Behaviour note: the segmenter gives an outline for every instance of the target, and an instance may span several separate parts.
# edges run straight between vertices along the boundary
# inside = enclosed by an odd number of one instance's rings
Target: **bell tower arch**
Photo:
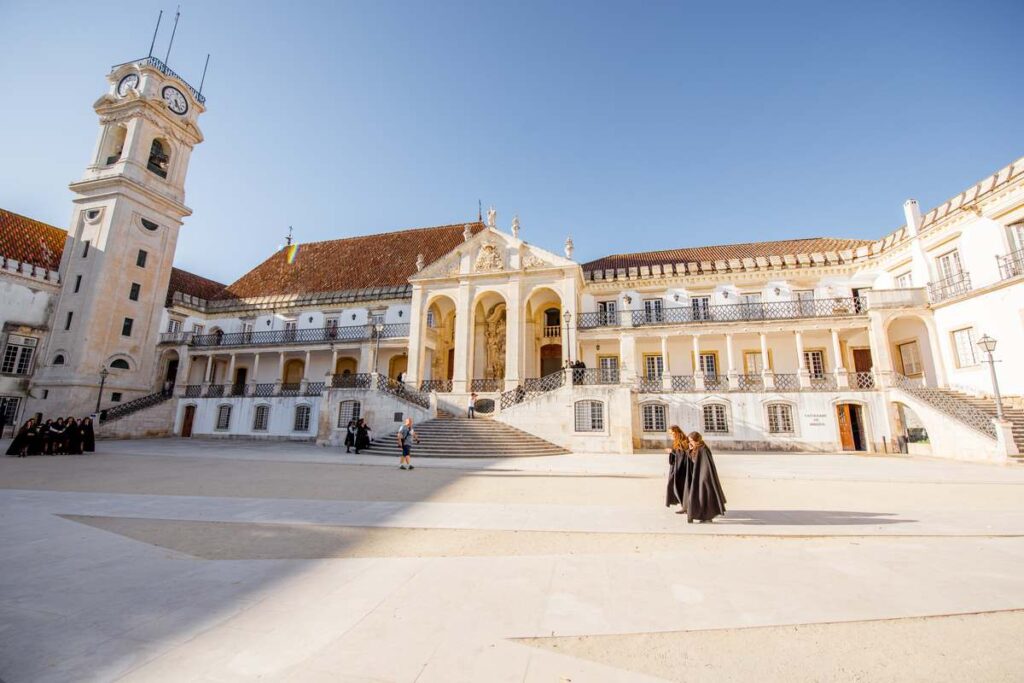
[[[98,117],[99,131],[93,154],[81,178],[69,184],[74,196],[68,236],[60,267],[62,287],[52,310],[47,349],[62,349],[63,365],[51,365],[47,356],[32,381],[29,411],[53,415],[84,415],[95,410],[98,398],[103,409],[155,391],[159,329],[178,236],[183,220],[192,213],[186,205],[184,188],[192,149],[204,139],[196,121],[205,110],[205,97],[158,59],[152,56],[114,66],[107,75],[108,91],[92,104]],[[126,367],[109,367],[108,358],[129,357],[139,361]]]

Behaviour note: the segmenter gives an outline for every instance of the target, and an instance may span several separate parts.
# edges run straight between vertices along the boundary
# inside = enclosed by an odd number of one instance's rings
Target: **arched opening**
[[[894,402],[896,423],[894,433],[898,452],[922,455],[927,455],[931,453],[929,435],[923,423],[915,412],[908,405],[898,402]]]
[[[357,360],[352,357],[339,357],[335,365],[334,372],[336,375],[347,376],[355,374],[357,370]]]
[[[65,365],[65,357],[61,352],[55,355],[52,365]]]
[[[937,386],[935,363],[926,324],[918,315],[899,316],[889,321],[886,330],[889,351],[892,358],[893,370],[913,380],[917,380],[931,387]]]
[[[162,378],[160,388],[164,393],[170,393],[174,389],[180,364],[180,360],[178,352],[174,350],[168,350],[161,357]]]
[[[506,356],[507,338],[506,303],[503,297],[495,292],[485,292],[478,297],[473,308],[472,340],[470,366],[470,380],[485,380],[477,383],[477,390],[501,390],[506,373]]]
[[[105,137],[99,159],[100,164],[108,166],[118,162],[122,156],[127,133],[127,129],[125,125],[121,124],[113,124],[108,126],[105,132]]]
[[[423,324],[424,330],[422,335],[424,356],[422,364],[423,372],[422,380],[450,380],[454,377],[455,353],[455,336],[456,314],[455,303],[449,296],[439,296],[428,304]]]
[[[287,385],[298,385],[304,377],[305,365],[304,361],[300,359],[293,359],[286,361],[284,367],[284,372],[283,383]]]
[[[559,294],[548,287],[541,287],[534,290],[526,300],[524,320],[525,324],[524,375],[528,377],[542,377],[557,371],[561,368],[568,357],[565,353],[565,347],[568,343],[568,339],[563,339],[567,332],[562,323],[562,303]]]
[[[128,361],[122,358],[118,358],[109,363],[109,368],[113,369],[124,370],[129,370],[130,368]]]
[[[405,375],[408,365],[408,356],[405,354],[401,354],[392,357],[389,362],[389,368],[388,377],[398,380]]]
[[[170,156],[170,148],[168,143],[157,138],[152,141],[149,157],[147,164],[147,169],[162,178],[166,178],[168,173]]]

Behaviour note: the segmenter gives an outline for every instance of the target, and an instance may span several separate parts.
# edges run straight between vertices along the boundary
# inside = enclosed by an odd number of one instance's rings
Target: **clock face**
[[[138,87],[139,81],[139,74],[131,73],[124,76],[119,82],[117,88],[117,93],[120,97],[124,97],[130,89],[134,89]]]
[[[180,115],[185,114],[188,110],[188,102],[183,93],[173,86],[165,86],[162,91],[162,96],[168,107],[173,112]]]

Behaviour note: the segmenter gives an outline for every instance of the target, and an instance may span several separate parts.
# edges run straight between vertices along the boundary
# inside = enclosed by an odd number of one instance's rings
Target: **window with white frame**
[[[692,318],[694,320],[709,320],[711,316],[710,313],[710,296],[695,296],[690,299]]]
[[[801,315],[813,315],[814,309],[814,290],[794,290],[793,295],[798,304],[799,311]]]
[[[288,340],[296,340],[297,324],[297,320],[285,320],[284,322],[285,338]]]
[[[426,325],[428,329],[432,329],[436,327],[436,322],[435,315],[433,310],[428,310],[426,314]]]
[[[310,426],[311,408],[309,405],[302,404],[295,407],[294,424],[293,431],[300,432],[304,432],[308,431]]]
[[[645,299],[643,303],[644,305],[645,321],[649,323],[656,323],[664,321],[663,310],[663,301],[660,299]]]
[[[225,404],[218,407],[215,426],[216,430],[229,430],[232,407]]]
[[[764,367],[762,356],[760,351],[746,351],[744,354],[744,362],[745,372],[748,374],[762,374]]]
[[[768,429],[769,433],[776,434],[788,434],[794,431],[793,425],[792,406],[788,404],[776,403],[767,405]]]
[[[979,361],[977,351],[974,328],[965,328],[952,332],[952,334],[958,367],[969,367],[978,365]]]
[[[337,428],[346,428],[350,421],[355,421],[359,419],[361,412],[361,405],[359,401],[347,400],[339,403]]]
[[[644,432],[665,432],[667,429],[666,406],[662,404],[652,403],[646,403],[641,406],[643,429]]]
[[[170,319],[168,322],[168,326],[167,333],[177,333],[181,331],[182,327],[182,321],[175,319]]]
[[[604,430],[604,404],[599,401],[583,400],[575,403],[575,432],[599,432]]]
[[[1011,252],[1014,252],[1024,250],[1024,221],[1007,226],[1008,241],[1009,241]]]
[[[254,412],[253,429],[255,431],[267,431],[269,423],[270,407],[269,405],[257,405]]]
[[[703,405],[702,411],[703,415],[704,431],[708,433],[723,433],[728,432],[727,410],[725,405],[717,403]]]
[[[825,367],[824,352],[821,350],[810,350],[804,352],[804,360],[805,366],[809,372],[811,378],[818,379],[824,378],[826,365]]]
[[[717,356],[713,353],[701,353],[699,359],[699,366],[700,372],[709,377],[713,377],[717,376]]]
[[[197,323],[193,323],[192,328],[192,332],[196,335],[202,335],[205,329],[204,325]]]
[[[763,316],[763,309],[761,305],[763,295],[759,292],[753,292],[751,293],[741,293],[739,299],[741,310],[745,318],[758,318]]]
[[[913,288],[912,276],[912,272],[908,271],[896,276],[894,282],[896,288],[900,289]]]
[[[20,403],[20,397],[8,396],[2,396],[0,399],[0,424],[7,425],[7,424],[14,425],[16,420]]]
[[[598,302],[599,322],[603,325],[614,325],[618,323],[617,316],[617,302],[614,300]]]
[[[649,380],[658,380],[662,379],[664,372],[664,358],[660,355],[647,355],[644,357],[645,365],[645,378]]]
[[[9,335],[5,349],[0,372],[7,374],[25,375],[30,373],[32,365],[33,356],[38,343],[38,339],[17,335]]]
[[[923,369],[918,342],[916,340],[896,345],[902,365],[904,374],[909,377],[918,376],[923,373]]]
[[[958,250],[955,249],[938,257],[936,260],[941,280],[954,280],[958,279],[962,272],[962,268]]]

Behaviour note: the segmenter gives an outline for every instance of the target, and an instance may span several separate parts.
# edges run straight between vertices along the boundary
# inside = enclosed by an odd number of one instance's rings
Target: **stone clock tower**
[[[204,140],[196,122],[205,109],[203,96],[156,58],[149,57],[114,67],[108,75],[109,91],[93,103],[101,126],[93,156],[81,179],[69,185],[75,195],[67,242],[60,265],[61,289],[52,311],[46,349],[32,383],[27,414],[42,413],[48,417],[89,414],[95,410],[98,396],[104,409],[157,391],[156,350],[179,228],[191,211],[184,203],[184,184],[193,147]],[[105,375],[100,398],[101,374]]]

